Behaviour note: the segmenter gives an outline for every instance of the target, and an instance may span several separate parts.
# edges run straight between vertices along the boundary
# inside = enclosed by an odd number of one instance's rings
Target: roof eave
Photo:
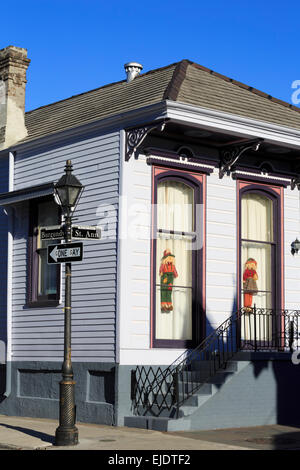
[[[92,134],[99,131],[108,130],[120,130],[130,126],[135,126],[148,121],[153,121],[165,118],[166,116],[166,100],[157,103],[107,117],[103,119],[98,119],[82,125],[66,129],[62,131],[53,133],[46,136],[23,140],[15,144],[9,148],[3,149],[0,154],[10,152],[22,151],[50,144],[58,144],[63,142],[64,140]]]
[[[268,142],[279,145],[284,145],[291,148],[300,148],[300,130],[286,126],[277,125],[269,122],[256,120],[238,115],[196,106],[177,101],[166,100],[167,110],[167,117],[173,121],[184,123],[212,130],[242,137],[247,137],[251,138],[256,137],[261,138]]]

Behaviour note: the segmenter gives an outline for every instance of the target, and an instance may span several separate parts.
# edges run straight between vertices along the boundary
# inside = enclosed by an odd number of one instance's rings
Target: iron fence
[[[300,311],[279,310],[258,308],[242,308],[227,319],[213,332],[192,351],[186,351],[167,368],[148,366],[138,366],[132,371],[131,382],[131,397],[134,413],[138,415],[168,416],[178,418],[180,414],[180,406],[191,397],[220,370],[226,369],[228,361],[239,351],[263,351],[282,352],[300,349]]]

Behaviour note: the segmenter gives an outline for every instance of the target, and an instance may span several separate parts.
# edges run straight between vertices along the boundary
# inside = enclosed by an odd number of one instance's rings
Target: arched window
[[[242,282],[243,302],[243,307],[253,307],[254,303],[259,308],[274,308],[274,271],[277,241],[274,226],[274,200],[262,193],[254,192],[249,191],[242,195],[241,204],[242,215],[241,220],[241,259],[243,270]]]
[[[156,218],[154,227],[153,266],[153,308],[154,314],[153,329],[154,345],[158,347],[189,347],[199,336],[196,331],[197,317],[199,318],[199,308],[200,303],[198,286],[199,276],[199,254],[202,248],[199,243],[199,230],[201,225],[200,202],[200,186],[197,180],[181,177],[176,172],[164,171],[156,181]]]
[[[281,235],[282,231],[281,208],[281,189],[265,187],[258,184],[243,184],[240,201],[240,274],[240,306],[244,308],[245,314],[242,318],[241,329],[241,340],[251,348],[258,344],[262,347],[270,348],[276,344],[281,326],[281,321],[279,313],[282,307],[282,258]]]
[[[241,307],[252,308],[254,307],[268,309],[280,308],[279,296],[280,296],[278,280],[281,278],[280,257],[280,220],[279,199],[276,194],[253,187],[241,193],[241,209],[240,244],[241,250],[240,254],[241,270]]]

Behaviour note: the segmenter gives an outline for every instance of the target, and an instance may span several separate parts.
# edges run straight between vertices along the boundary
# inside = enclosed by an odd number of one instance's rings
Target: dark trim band
[[[37,198],[47,196],[54,195],[54,183],[50,182],[42,185],[34,186],[29,187],[18,190],[0,194],[0,205],[6,205],[15,204],[23,201]]]

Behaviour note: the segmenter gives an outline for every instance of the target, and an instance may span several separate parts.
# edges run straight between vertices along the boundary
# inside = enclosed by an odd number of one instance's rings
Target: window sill
[[[195,341],[189,340],[162,340],[154,339],[152,347],[153,349],[157,348],[172,349],[194,349],[196,346]]]
[[[26,307],[31,308],[47,308],[56,307],[60,305],[62,303],[58,300],[45,300],[43,301],[32,301],[27,303],[26,306]]]

